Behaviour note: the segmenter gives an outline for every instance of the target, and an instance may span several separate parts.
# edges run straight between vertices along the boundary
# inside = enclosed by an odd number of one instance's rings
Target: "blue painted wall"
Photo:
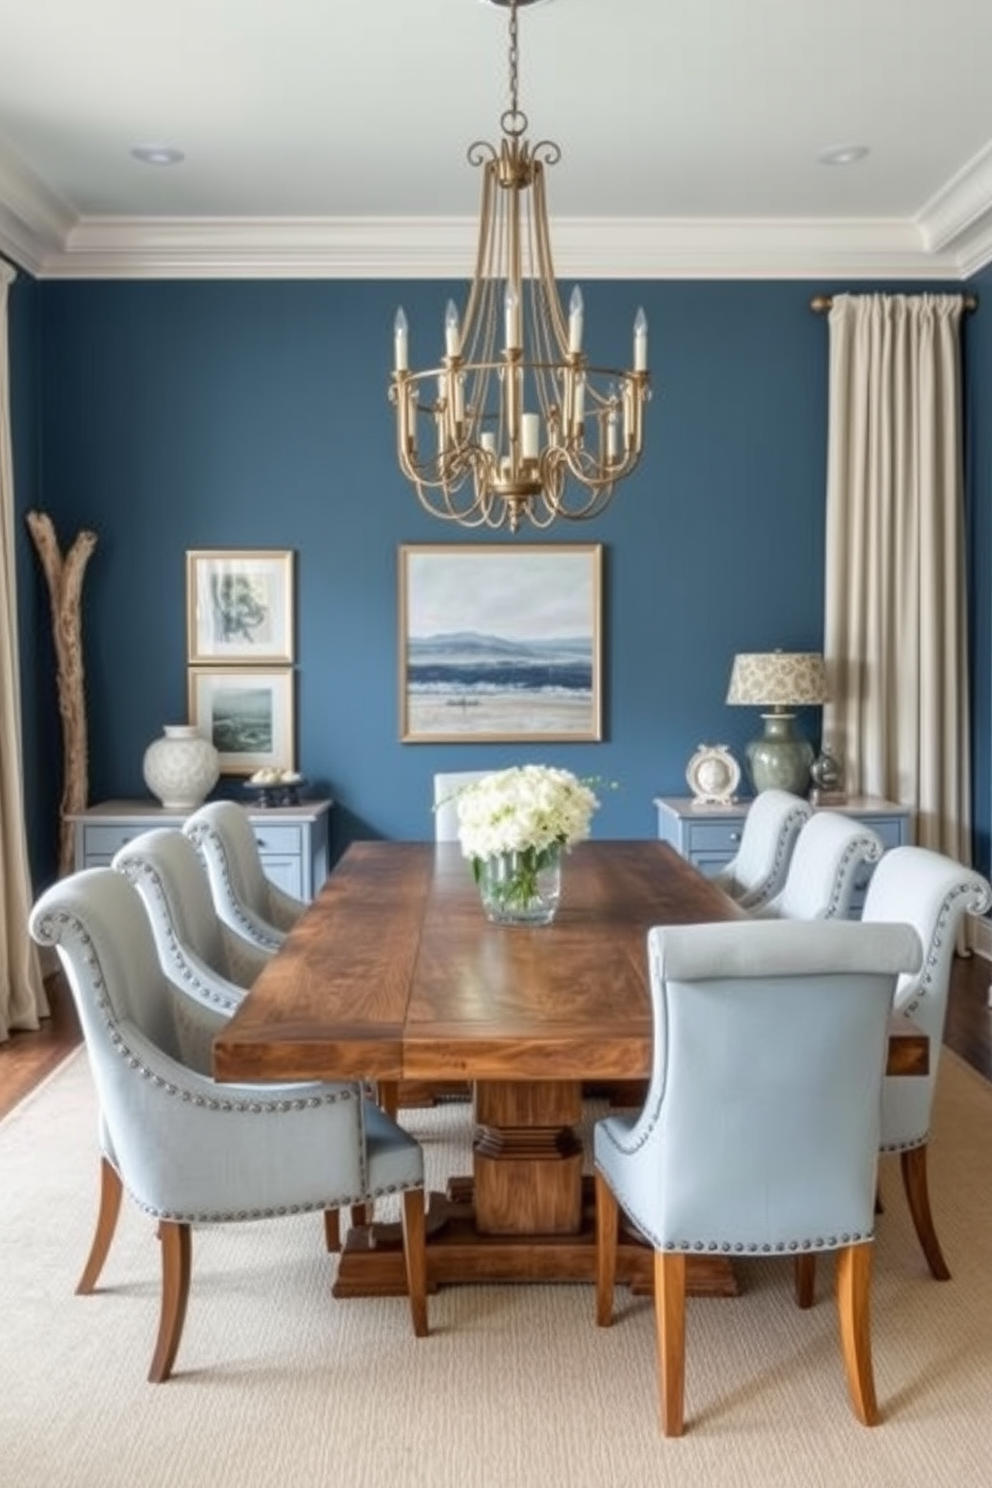
[[[277,547],[297,550],[298,764],[319,791],[335,796],[335,851],[355,836],[417,837],[429,834],[432,772],[540,758],[622,783],[605,798],[596,831],[610,837],[654,835],[653,795],[685,792],[684,766],[700,741],[727,743],[738,755],[759,727],[756,714],[723,703],[734,651],[819,648],[822,644],[827,328],[808,306],[821,283],[592,283],[586,286],[586,345],[599,361],[629,362],[633,314],[642,302],[649,316],[654,397],[647,411],[646,458],[601,520],[517,536],[463,534],[424,514],[396,468],[392,411],[387,399],[395,307],[407,309],[414,366],[438,356],[446,298],[462,287],[435,282],[260,282],[64,283],[17,281],[16,377],[33,384],[15,419],[19,504],[48,510],[65,545],[84,526],[99,534],[83,597],[93,799],[142,794],[141,754],[163,724],[186,718],[185,553],[188,548]],[[401,543],[601,541],[605,554],[605,736],[602,743],[551,746],[398,743],[396,570]],[[52,744],[54,692],[43,589],[34,556],[25,547],[23,577],[35,630],[25,638],[26,730]],[[39,880],[52,871],[59,774],[46,748],[29,797],[33,856]],[[992,341],[970,351],[975,379],[992,380]],[[972,462],[990,463],[987,444],[977,440]],[[820,717],[815,711],[801,722],[815,741]]]

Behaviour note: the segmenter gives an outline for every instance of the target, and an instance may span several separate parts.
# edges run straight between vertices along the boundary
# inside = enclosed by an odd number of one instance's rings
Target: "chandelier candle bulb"
[[[445,325],[445,332],[446,354],[451,357],[459,357],[461,349],[461,344],[459,320],[457,308],[454,302],[449,299],[446,310]]]
[[[572,292],[569,309],[569,353],[576,354],[581,353],[581,347],[583,328],[583,300],[580,288],[576,286]]]
[[[647,371],[647,318],[642,306],[637,313],[634,324],[634,371],[639,372]]]
[[[408,322],[402,307],[397,310],[394,323],[394,353],[395,371],[404,372],[409,370],[408,353]]]
[[[505,294],[505,338],[507,351],[519,351],[521,347],[520,304],[520,296],[514,283],[511,281],[507,283]]]
[[[537,460],[539,452],[539,436],[540,430],[539,415],[531,413],[525,413],[522,417],[522,455],[524,459]]]

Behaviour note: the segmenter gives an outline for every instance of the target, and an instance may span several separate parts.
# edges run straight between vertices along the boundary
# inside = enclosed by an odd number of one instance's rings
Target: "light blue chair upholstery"
[[[801,829],[814,811],[810,802],[787,791],[771,788],[759,793],[748,808],[737,854],[715,877],[715,882],[742,907],[751,910],[761,909],[783,888],[797,838]]]
[[[869,883],[862,918],[865,922],[901,922],[913,924],[924,948],[921,969],[901,976],[895,995],[895,1009],[926,1033],[929,1040],[929,1075],[910,1079],[886,1078],[882,1087],[881,1151],[899,1154],[904,1188],[920,1243],[933,1277],[948,1280],[950,1273],[943,1256],[932,1218],[928,1194],[927,1157],[933,1098],[935,1092],[946,1017],[951,972],[959,927],[965,914],[984,915],[992,906],[992,888],[983,876],[947,857],[919,846],[899,846],[886,853]]]
[[[881,1088],[887,1048],[887,1025],[898,975],[920,966],[920,941],[912,927],[840,921],[813,923],[751,921],[653,929],[647,935],[654,1036],[651,1078],[642,1110],[600,1119],[594,1129],[598,1249],[596,1319],[604,1327],[612,1320],[619,1205],[653,1248],[661,1415],[665,1435],[680,1435],[684,1426],[685,1256],[692,1253],[795,1257],[824,1250],[837,1250],[838,1310],[849,1389],[855,1412],[866,1425],[877,1421],[868,1315]]]
[[[404,1249],[414,1331],[419,1337],[427,1332],[423,1154],[419,1144],[365,1097],[355,1082],[278,1085],[219,1084],[183,1064],[148,915],[128,879],[109,868],[93,868],[72,875],[45,891],[31,912],[30,930],[38,944],[56,947],[74,998],[100,1105],[103,1192],[96,1234],[77,1292],[92,1292],[106,1259],[123,1189],[158,1222],[162,1272],[161,1320],[148,1379],[158,1383],[170,1377],[180,1342],[189,1292],[191,1264],[191,1227],[363,1204],[382,1194],[402,1193]]]
[[[885,844],[876,832],[865,824],[838,812],[824,810],[813,813],[799,831],[783,887],[776,896],[754,912],[760,917],[800,919],[804,920],[842,918],[849,914],[855,888],[867,865],[878,864],[885,850]]]
[[[210,1072],[213,1038],[240,1004],[246,991],[273,955],[229,929],[217,916],[205,867],[195,847],[179,828],[157,828],[135,837],[114,856],[111,866],[136,886],[148,915],[160,961],[171,988],[174,1015],[183,1061],[205,1074]]]
[[[307,906],[274,884],[265,873],[253,826],[246,811],[237,802],[220,800],[197,808],[184,822],[183,831],[196,847],[204,863],[217,916],[232,930],[268,952],[277,949]]]
[[[459,791],[485,777],[491,770],[467,771],[436,773],[433,778],[434,792],[434,806],[435,840],[440,842],[455,841],[459,839],[458,805],[457,796]]]

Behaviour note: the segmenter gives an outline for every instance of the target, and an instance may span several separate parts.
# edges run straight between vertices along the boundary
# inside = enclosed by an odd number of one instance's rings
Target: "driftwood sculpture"
[[[57,673],[58,703],[62,726],[64,763],[60,815],[59,846],[59,876],[72,872],[74,864],[74,834],[69,815],[84,810],[88,803],[88,750],[81,629],[81,592],[86,567],[97,541],[96,534],[87,530],[81,531],[64,557],[60,552],[51,520],[45,513],[27,512],[26,520],[39,555],[49,590]]]

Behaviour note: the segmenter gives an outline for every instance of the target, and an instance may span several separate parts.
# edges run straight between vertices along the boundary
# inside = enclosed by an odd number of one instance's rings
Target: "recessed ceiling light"
[[[178,164],[184,160],[184,152],[177,148],[160,145],[140,145],[132,148],[130,152],[133,157],[141,163],[164,166]]]
[[[856,163],[866,157],[869,153],[869,147],[861,145],[849,144],[824,148],[818,154],[816,158],[819,163],[827,165],[840,166]]]

